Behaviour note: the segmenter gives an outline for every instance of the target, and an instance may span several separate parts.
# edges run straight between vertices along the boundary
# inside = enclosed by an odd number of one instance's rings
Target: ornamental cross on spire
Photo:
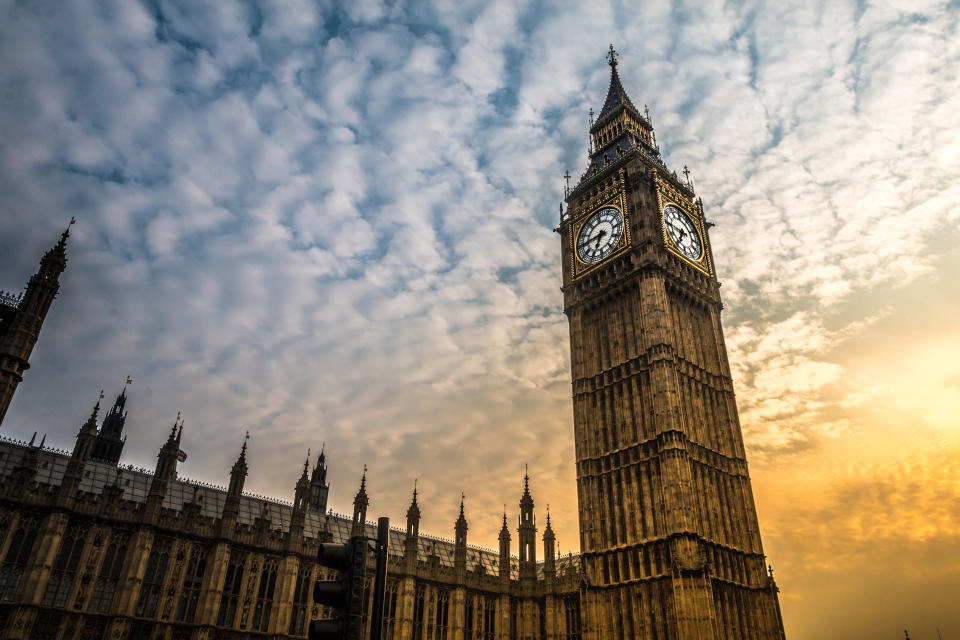
[[[617,59],[618,55],[614,48],[612,44],[610,44],[609,49],[607,56],[608,62],[611,67],[616,67],[617,63]]]

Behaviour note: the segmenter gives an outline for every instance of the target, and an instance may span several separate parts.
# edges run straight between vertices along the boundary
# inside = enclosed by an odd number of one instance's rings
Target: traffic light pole
[[[308,640],[363,640],[363,598],[366,581],[366,570],[369,539],[364,536],[354,536],[346,544],[320,543],[317,554],[318,565],[339,573],[337,579],[318,581],[314,584],[313,593],[314,602],[332,609],[334,614],[331,618],[311,621],[308,630]],[[376,570],[373,587],[373,599],[370,623],[370,640],[382,640],[385,593],[389,538],[389,518],[379,518],[376,546]]]
[[[383,621],[385,597],[385,585],[389,540],[389,518],[381,517],[378,521],[378,535],[376,545],[376,567],[370,629],[370,640],[382,640]]]

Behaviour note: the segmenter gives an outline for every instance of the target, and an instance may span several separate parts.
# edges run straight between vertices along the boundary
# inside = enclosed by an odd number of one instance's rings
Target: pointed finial
[[[461,492],[460,515],[463,516],[464,514],[464,505],[465,495],[463,491],[461,491]]]
[[[365,464],[364,463],[361,485],[361,491],[365,491],[365,486],[367,469],[367,465]]]
[[[76,221],[75,217],[71,216],[71,218],[66,229],[62,232],[60,240],[58,244],[61,246],[65,245],[66,241],[69,236],[70,226],[74,225]]]
[[[608,62],[611,67],[616,67],[617,63],[617,59],[618,55],[614,48],[612,44],[610,44],[609,49],[607,56]]]
[[[547,504],[546,507],[546,520],[547,528],[551,527],[550,526],[550,519],[549,504]]]
[[[250,436],[249,430],[247,430],[245,434],[244,441],[243,440],[241,455],[244,456],[247,448],[247,444]]]
[[[37,433],[38,432],[34,431],[28,446],[33,446]]]
[[[528,466],[525,462],[525,467],[524,486],[525,492],[529,492],[529,483]]]
[[[311,451],[309,447],[308,449],[306,459],[304,463],[303,476],[306,477],[308,473],[310,455]]]
[[[124,385],[125,388],[128,385],[132,384],[133,381],[131,376],[127,374],[126,379]]]
[[[325,460],[325,441],[322,441],[321,453],[320,454],[318,459],[318,463],[319,463]]]
[[[41,437],[41,441],[38,446],[39,449],[43,449],[45,444],[46,434],[46,433]]]
[[[591,106],[588,111],[589,119],[590,126],[592,127],[594,123],[594,112]]]
[[[415,478],[413,496],[414,503],[416,501],[417,495],[417,484],[418,480],[419,479]]]
[[[645,104],[644,107],[644,113],[647,120],[649,121],[650,117],[650,113],[648,105]]]
[[[103,390],[101,390],[97,401],[88,420],[88,423],[95,422],[97,417],[100,406],[100,402],[104,399],[104,394]]]

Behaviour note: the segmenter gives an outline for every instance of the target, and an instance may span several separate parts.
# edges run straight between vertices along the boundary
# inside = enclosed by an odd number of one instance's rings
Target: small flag
[[[179,462],[185,462],[187,458],[187,453],[182,450],[183,449],[178,449],[178,451],[177,458]]]

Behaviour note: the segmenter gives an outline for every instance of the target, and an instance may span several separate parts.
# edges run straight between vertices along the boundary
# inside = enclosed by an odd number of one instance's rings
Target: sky
[[[289,500],[303,459],[326,443],[333,509],[348,513],[366,463],[371,517],[386,515],[400,526],[417,478],[424,532],[451,539],[461,491],[465,492],[470,544],[493,548],[503,508],[515,519],[526,463],[539,519],[549,510],[562,552],[578,550],[567,322],[561,309],[558,220],[565,170],[578,177],[586,166],[588,109],[602,106],[610,74],[604,55],[611,42],[620,54],[619,73],[634,103],[648,105],[663,156],[677,171],[686,164],[706,210],[724,305],[723,320],[765,551],[777,577],[788,638],[874,638],[960,638],[960,288],[960,2],[448,2],[176,2],[4,0],[0,10],[0,288],[19,291],[71,217],[75,215],[62,284],[0,435],[19,438],[46,432],[48,444],[68,449],[102,388],[110,402],[132,375],[124,462],[151,468],[178,410],[185,419],[181,476],[224,485],[246,431],[250,430],[248,491]]]

